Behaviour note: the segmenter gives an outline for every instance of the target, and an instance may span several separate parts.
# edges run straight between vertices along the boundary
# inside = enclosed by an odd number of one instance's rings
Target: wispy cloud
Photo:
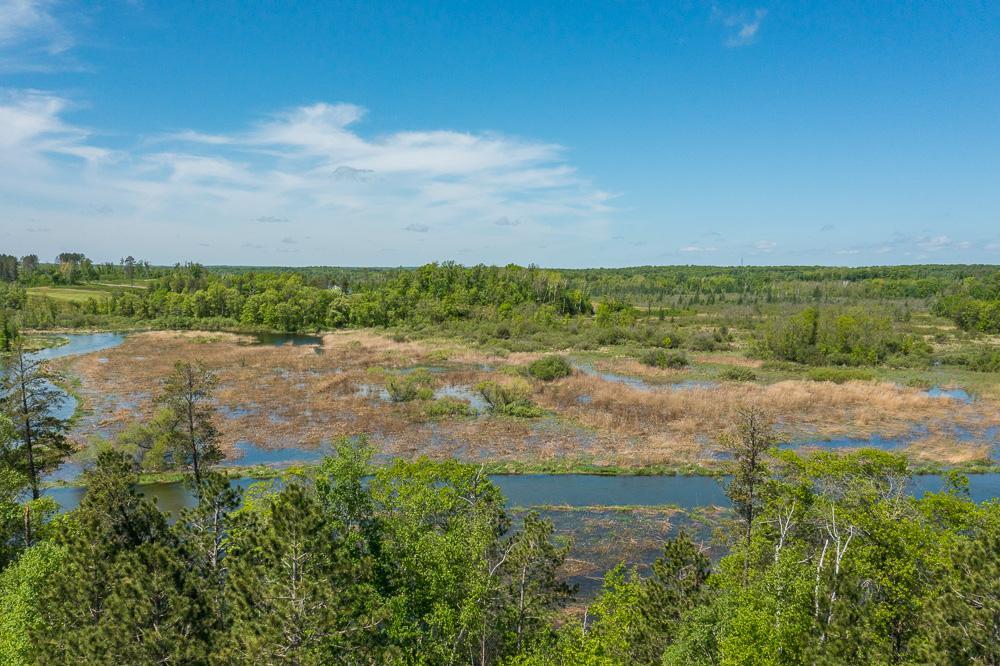
[[[685,253],[701,253],[716,252],[718,248],[709,246],[693,245],[688,245],[680,248],[679,247],[679,251]]]
[[[75,43],[73,37],[56,15],[55,10],[58,3],[50,0],[0,0],[0,71],[41,71],[53,69],[70,64],[68,53]]]
[[[103,147],[96,133],[65,120],[72,103],[59,95],[35,90],[0,91],[0,216],[40,214],[45,224],[61,230],[75,226],[72,214],[99,205],[114,212],[107,225],[124,219],[150,243],[183,225],[218,248],[228,233],[239,232],[253,249],[269,241],[264,226],[294,222],[296,230],[324,239],[340,251],[369,250],[371,241],[399,238],[402,230],[423,233],[432,228],[479,234],[488,243],[514,250],[555,236],[601,238],[612,214],[611,194],[596,187],[568,162],[560,145],[487,132],[475,133],[436,129],[401,131],[368,138],[357,129],[367,112],[357,105],[320,103],[281,111],[233,132],[209,134],[195,129],[117,143],[114,150]],[[462,236],[448,233],[439,252],[446,255]],[[318,251],[319,244],[311,241],[309,251]]]
[[[717,6],[713,6],[713,18],[727,28],[729,33],[724,43],[727,48],[738,48],[755,43],[763,21],[767,15],[767,9],[759,8],[752,11],[727,12]]]
[[[769,252],[773,250],[777,245],[776,241],[766,240],[759,240],[753,243],[753,248],[759,251],[765,252]]]

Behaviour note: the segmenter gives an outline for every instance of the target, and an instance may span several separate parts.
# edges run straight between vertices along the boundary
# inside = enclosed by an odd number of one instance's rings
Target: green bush
[[[839,384],[851,381],[872,381],[875,377],[873,373],[863,370],[852,368],[842,368],[821,367],[810,369],[806,374],[807,378],[813,381],[820,381],[831,382]]]
[[[572,368],[568,361],[563,357],[554,355],[541,358],[531,363],[528,367],[528,374],[533,377],[546,381],[550,381],[572,375]]]
[[[487,403],[490,412],[497,415],[501,415],[525,418],[535,418],[543,415],[545,411],[530,400],[530,387],[522,381],[508,384],[503,384],[492,381],[481,382],[476,388]]]
[[[476,412],[468,402],[452,397],[446,396],[427,403],[424,407],[424,414],[428,417],[434,418],[458,416],[473,416]]]
[[[433,396],[433,390],[431,386],[433,380],[429,372],[424,369],[419,369],[404,375],[391,376],[387,380],[385,386],[391,401],[396,402],[406,402],[416,400],[430,400]]]
[[[721,379],[729,381],[753,381],[757,379],[756,375],[751,369],[743,367],[731,367],[726,369],[719,375]]]
[[[676,369],[684,368],[689,365],[689,361],[683,353],[677,352],[671,352],[661,349],[655,349],[647,352],[640,357],[640,361],[645,364],[652,367]]]

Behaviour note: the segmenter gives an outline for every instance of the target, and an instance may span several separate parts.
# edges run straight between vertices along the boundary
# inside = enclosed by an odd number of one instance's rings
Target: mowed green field
[[[44,286],[32,287],[27,290],[29,296],[40,296],[62,301],[84,302],[91,298],[99,300],[108,297],[111,292],[130,288],[141,289],[145,287],[130,287],[126,285],[108,285],[89,284],[83,285],[60,286],[56,287]]]

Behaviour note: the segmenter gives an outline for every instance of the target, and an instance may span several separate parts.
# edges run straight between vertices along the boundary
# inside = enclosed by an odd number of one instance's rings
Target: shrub
[[[546,381],[550,381],[568,376],[572,374],[572,367],[564,357],[552,355],[544,357],[533,362],[528,367],[528,373],[533,377]]]
[[[595,337],[596,341],[599,345],[617,345],[628,339],[628,335],[624,330],[619,328],[601,328],[597,333]]]
[[[870,381],[875,378],[873,373],[863,370],[851,368],[842,368],[821,367],[810,369],[806,374],[807,378],[813,381],[822,381],[831,382],[839,384],[851,381]]]
[[[675,352],[669,352],[662,349],[655,349],[647,352],[640,357],[640,361],[645,364],[652,367],[676,369],[682,368],[688,366],[689,362],[687,358],[683,353]]]
[[[724,341],[716,338],[720,337],[709,333],[699,332],[691,338],[687,345],[691,350],[704,352],[711,351],[715,351],[726,347]]]
[[[400,376],[393,376],[387,379],[385,386],[391,401],[396,402],[406,402],[414,400],[427,400],[433,398],[433,392],[431,385],[433,380],[429,372],[423,369],[419,369],[408,374]]]
[[[463,416],[470,416],[475,414],[476,410],[472,408],[468,402],[452,397],[446,396],[427,403],[424,408],[424,414],[428,417],[435,418],[440,417]]]
[[[743,367],[731,367],[724,370],[720,375],[721,379],[729,381],[753,381],[757,379],[756,375],[751,369]]]
[[[526,418],[532,418],[542,416],[545,411],[530,401],[530,387],[522,382],[503,384],[491,381],[482,382],[476,387],[487,403],[490,412],[494,414]]]

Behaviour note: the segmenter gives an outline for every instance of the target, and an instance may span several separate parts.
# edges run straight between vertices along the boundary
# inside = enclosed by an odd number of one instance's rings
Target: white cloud
[[[768,240],[757,240],[753,245],[754,249],[765,252],[768,252],[772,250],[777,246],[776,242]]]
[[[755,9],[751,14],[745,11],[735,12],[725,12],[717,6],[713,6],[713,18],[723,24],[726,28],[730,29],[730,33],[725,42],[726,48],[736,48],[752,44],[756,40],[762,23],[767,14],[767,10],[762,8]]]
[[[0,0],[0,71],[40,71],[67,64],[66,55],[74,44],[73,37],[56,16],[54,10],[57,3],[50,0]]]
[[[678,249],[680,252],[689,253],[698,253],[715,252],[718,248],[714,247],[710,247],[697,245],[687,245],[689,246],[684,246]]]
[[[446,255],[453,239],[457,250],[462,233],[475,233],[506,254],[555,238],[602,239],[612,212],[609,193],[596,188],[567,161],[562,146],[497,134],[434,130],[404,131],[369,137],[358,131],[366,110],[351,104],[315,104],[279,112],[239,131],[209,134],[195,129],[152,137],[116,137],[125,148],[105,149],[96,134],[65,119],[73,106],[68,99],[43,91],[17,90],[0,93],[0,214],[14,220],[34,216],[61,232],[79,228],[75,215],[99,205],[114,212],[106,222],[88,221],[88,226],[126,224],[135,236],[163,253],[165,238],[177,239],[180,227],[219,248],[235,235],[253,248],[269,242],[264,226],[294,222],[295,232],[314,235],[307,248],[314,253],[327,246],[340,252],[371,251],[371,242],[402,238],[401,230],[424,232],[433,227],[446,232],[437,251]]]

